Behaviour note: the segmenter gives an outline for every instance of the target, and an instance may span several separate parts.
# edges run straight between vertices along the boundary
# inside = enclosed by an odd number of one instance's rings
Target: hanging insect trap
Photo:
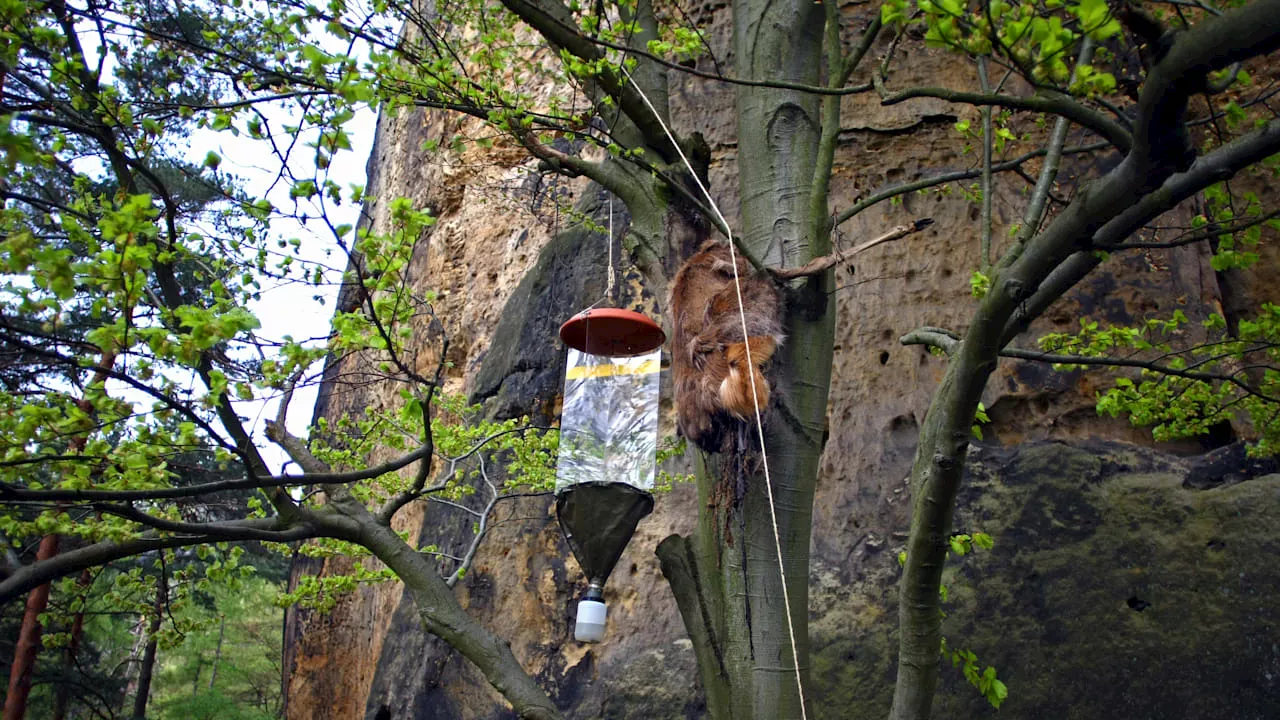
[[[556,487],[556,510],[562,532],[588,580],[588,591],[579,605],[574,636],[580,642],[599,642],[604,636],[607,615],[602,589],[641,519],[652,511],[658,424],[660,349],[666,337],[657,324],[640,313],[613,308],[598,308],[578,313],[560,328],[561,339],[569,346],[564,393]]]

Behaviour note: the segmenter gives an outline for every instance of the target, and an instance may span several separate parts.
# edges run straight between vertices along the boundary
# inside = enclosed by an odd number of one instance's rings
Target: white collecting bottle
[[[589,586],[586,596],[579,604],[575,627],[575,639],[580,642],[600,642],[604,637],[607,620],[607,608],[603,600],[602,585],[593,581]]]

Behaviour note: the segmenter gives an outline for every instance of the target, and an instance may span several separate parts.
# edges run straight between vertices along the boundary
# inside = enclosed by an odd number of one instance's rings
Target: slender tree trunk
[[[128,663],[130,668],[123,696],[130,699],[136,694],[138,685],[138,670],[140,670],[141,656],[145,649],[147,638],[146,628],[150,625],[148,616],[140,616],[138,620],[130,630],[130,635],[134,638],[130,650]]]
[[[51,585],[45,584],[32,591],[28,596],[10,675],[4,710],[4,720],[22,720],[25,716],[35,661],[41,643],[42,627],[38,619],[47,607]],[[58,554],[59,540],[58,535],[46,535],[37,549],[36,562],[51,559]]]
[[[225,622],[226,624],[225,614],[220,617],[220,625],[218,641],[216,646],[215,655],[213,662],[211,676],[208,685],[208,690],[213,690],[215,686],[225,634]]]
[[[926,343],[946,349],[951,359],[922,427],[912,472],[913,514],[899,601],[900,647],[892,720],[929,720],[940,661],[941,623],[939,591],[957,493],[961,482],[976,407],[1001,351],[1055,301],[1101,262],[1099,250],[1111,247],[1193,195],[1275,152],[1280,145],[1280,124],[1273,123],[1196,159],[1185,133],[1185,112],[1189,97],[1201,91],[1208,74],[1239,60],[1276,50],[1280,44],[1280,0],[1259,0],[1177,34],[1163,58],[1150,69],[1139,96],[1132,143],[1122,162],[1078,192],[1045,229],[1009,251],[996,267],[992,282],[962,340]],[[903,338],[916,343],[919,330]]]
[[[132,711],[131,720],[145,720],[146,712],[157,653],[158,635],[162,622],[164,609],[167,602],[167,580],[162,572],[157,579],[156,599],[154,605],[154,614],[150,621],[147,633],[147,640],[139,673],[139,678]]]
[[[5,703],[3,720],[20,720],[24,717],[31,684],[31,676],[41,640],[42,628],[39,622],[39,616],[47,607],[51,585],[45,584],[32,591],[28,597],[10,676],[8,690]],[[104,351],[99,358],[97,368],[89,384],[100,386],[104,383],[108,369],[112,366],[116,355],[114,351]],[[43,538],[37,550],[36,563],[53,558],[59,551],[59,539],[57,535],[48,535]],[[68,450],[71,454],[82,452],[88,439],[81,435],[72,438],[68,444]],[[78,407],[87,414],[92,415],[95,409],[89,400],[83,397],[77,401]]]
[[[71,684],[65,680],[75,671],[77,654],[83,636],[84,614],[83,606],[84,600],[84,595],[92,581],[92,572],[87,568],[81,573],[78,583],[80,592],[78,600],[81,604],[74,615],[69,642],[64,654],[64,670],[63,675],[64,681],[57,685],[52,720],[64,720],[70,703]]]

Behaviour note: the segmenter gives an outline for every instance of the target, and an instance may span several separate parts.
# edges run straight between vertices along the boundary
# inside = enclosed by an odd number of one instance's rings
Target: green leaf
[[[992,281],[991,277],[979,270],[974,270],[970,277],[970,282],[971,294],[977,299],[983,299],[990,290]]]

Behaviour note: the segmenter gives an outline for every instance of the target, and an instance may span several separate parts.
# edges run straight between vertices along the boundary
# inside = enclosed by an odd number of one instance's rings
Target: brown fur
[[[681,267],[676,276],[669,305],[673,323],[673,368],[678,425],[684,436],[708,452],[725,451],[734,419],[742,420],[767,409],[772,390],[762,370],[783,338],[781,323],[781,295],[771,279],[755,272],[744,258],[738,258],[737,264],[747,328],[745,338],[734,283],[733,266],[728,246],[714,241],[707,243]],[[754,404],[751,383],[754,377],[759,405]],[[746,342],[750,343],[751,363],[746,361]]]
[[[760,369],[771,357],[777,344],[771,336],[751,337],[748,343],[736,343],[726,347],[725,356],[729,372],[719,386],[718,392],[721,408],[741,421],[753,416],[756,409],[763,411],[768,407],[771,388]],[[746,355],[750,346],[750,360]]]

